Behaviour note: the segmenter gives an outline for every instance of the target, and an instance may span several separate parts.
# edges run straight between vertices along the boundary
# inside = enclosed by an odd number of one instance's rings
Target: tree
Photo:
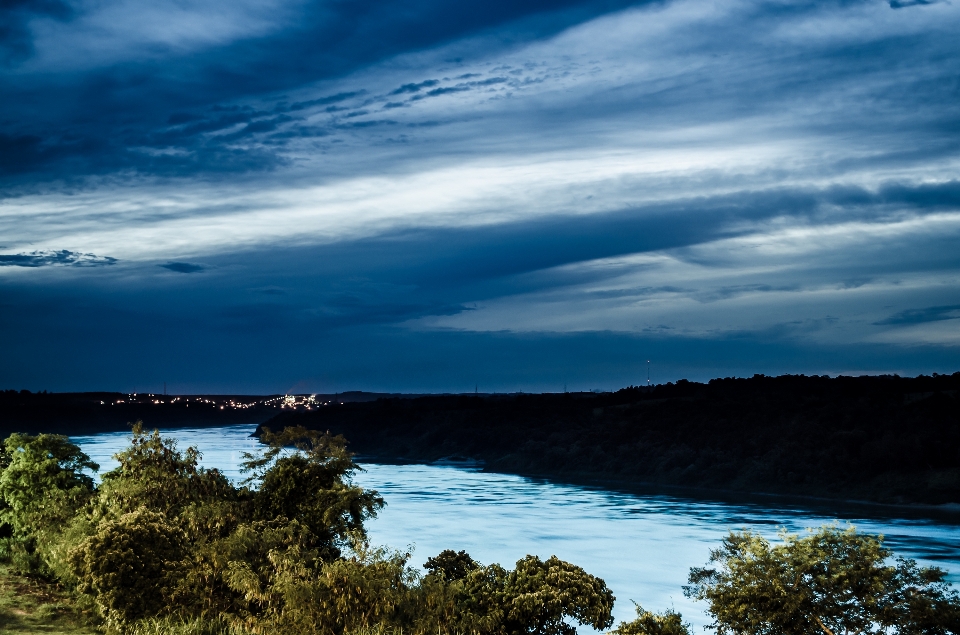
[[[553,556],[543,562],[536,556],[529,555],[516,563],[516,568],[507,578],[505,593],[508,602],[504,623],[508,635],[575,635],[576,629],[565,622],[565,618],[572,618],[581,624],[589,625],[598,630],[607,628],[614,622],[611,613],[615,598],[603,580],[589,574],[581,568]]]
[[[448,549],[443,551],[435,557],[429,558],[424,565],[429,574],[448,582],[462,580],[472,571],[480,567],[464,550],[457,552]]]
[[[351,541],[365,538],[364,521],[374,516],[384,503],[378,492],[353,485],[349,479],[359,468],[346,448],[346,440],[341,436],[332,436],[300,427],[290,427],[278,434],[266,429],[260,439],[271,447],[264,453],[244,454],[243,470],[252,474],[246,482],[256,488],[253,498],[253,519],[266,521],[282,518],[298,522],[316,537],[316,545],[325,561],[334,561]]]
[[[84,472],[100,468],[93,461],[65,436],[49,434],[33,435],[14,433],[5,440],[0,477],[0,524],[6,525],[11,536],[14,562],[19,568],[27,570],[49,567],[51,554],[63,530],[81,507],[89,501],[94,491],[93,478]]]
[[[552,556],[545,561],[536,556],[529,555],[517,562],[514,570],[508,571],[496,564],[484,567],[476,566],[463,578],[453,583],[460,588],[453,631],[502,635],[574,635],[577,630],[565,621],[571,618],[579,623],[588,625],[598,630],[609,627],[613,621],[611,614],[615,598],[603,580],[587,573],[581,568]]]
[[[667,610],[662,613],[653,613],[644,609],[639,605],[635,603],[637,618],[629,622],[621,622],[613,632],[614,635],[690,635],[689,625],[683,622],[681,614],[672,610]]]
[[[144,507],[172,518],[179,517],[184,510],[202,503],[236,500],[236,492],[229,480],[216,469],[208,470],[199,466],[201,454],[194,446],[180,452],[174,439],[161,436],[157,429],[150,433],[145,432],[140,421],[133,425],[130,447],[114,455],[119,463],[118,467],[104,475],[98,493],[100,512],[115,517]]]
[[[714,618],[713,626],[719,635],[778,635],[782,634],[837,635],[850,633],[878,635],[892,631],[902,635],[941,635],[960,632],[960,598],[950,589],[942,569],[918,567],[914,561],[900,558],[890,564],[891,552],[882,545],[882,538],[827,526],[805,537],[781,533],[782,543],[772,547],[767,540],[751,532],[731,532],[711,555],[708,567],[691,569],[686,596],[709,603],[708,613]]]
[[[317,556],[317,551],[304,547],[309,543],[310,532],[297,522],[284,519],[283,523],[258,521],[250,525],[242,525],[228,541],[235,558],[230,561],[226,578],[231,588],[242,594],[248,606],[238,613],[238,624],[254,632],[285,633],[304,635],[335,635],[368,631],[378,626],[400,626],[397,617],[408,600],[414,575],[407,565],[409,554],[369,548],[365,543],[355,544],[351,554],[326,563]]]

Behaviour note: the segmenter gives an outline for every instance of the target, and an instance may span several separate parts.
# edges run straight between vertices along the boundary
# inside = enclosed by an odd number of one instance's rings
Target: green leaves
[[[582,568],[563,561],[553,555],[544,562],[535,556],[528,555],[516,563],[516,569],[508,575],[504,591],[507,609],[504,622],[506,632],[510,635],[573,635],[577,630],[565,622],[565,618],[572,618],[581,624],[589,625],[598,630],[609,627],[613,621],[611,614],[615,598],[602,580],[585,572]]]
[[[572,635],[577,630],[566,621],[571,619],[599,630],[610,626],[613,620],[611,614],[615,597],[602,580],[587,573],[581,568],[552,556],[545,561],[530,554],[517,562],[514,570],[508,571],[496,564],[484,567],[475,564],[465,576],[449,583],[458,591],[454,616],[446,626],[447,630],[496,635]],[[462,560],[465,553],[444,552],[432,562],[449,563],[455,555]]]
[[[175,439],[162,437],[157,430],[146,434],[139,422],[133,426],[130,446],[114,456],[120,463],[118,467],[103,475],[103,481],[98,491],[98,503],[103,513],[117,515],[133,511],[141,507],[162,513],[171,518],[177,517],[189,507],[215,501],[236,501],[238,495],[230,482],[217,470],[207,470],[198,466],[201,453],[191,446],[183,451],[178,450]]]
[[[829,525],[804,538],[782,533],[783,543],[775,546],[752,532],[732,532],[710,556],[710,567],[691,569],[686,596],[709,602],[708,611],[719,635],[772,635],[784,633],[815,633],[822,635],[853,633],[882,635],[892,629],[901,634],[913,633],[935,635],[959,632],[957,618],[960,599],[944,582],[944,572],[934,568],[920,568],[912,561],[899,559],[894,566],[888,563],[892,553],[882,545],[882,538],[859,534],[853,529],[842,530]]]
[[[9,436],[3,443],[3,469],[0,475],[0,523],[8,526],[12,535],[11,550],[14,562],[23,571],[37,570],[48,571],[55,564],[51,561],[64,530],[80,509],[90,500],[94,493],[93,479],[84,470],[97,470],[99,466],[64,436],[45,434],[35,436],[16,433]]]
[[[662,613],[654,613],[647,611],[635,603],[637,618],[629,622],[621,622],[613,632],[613,635],[690,635],[689,625],[683,622],[681,614],[672,610],[668,610]]]
[[[252,498],[252,517],[257,520],[284,518],[297,521],[312,532],[323,559],[328,562],[336,559],[348,544],[351,536],[363,538],[365,521],[375,516],[384,503],[377,492],[352,485],[348,479],[359,468],[346,450],[346,441],[340,436],[334,437],[298,427],[288,428],[278,435],[266,430],[261,440],[270,444],[270,449],[259,455],[245,455],[244,470],[252,474],[246,482],[256,488]]]
[[[119,519],[102,522],[95,532],[69,553],[69,560],[80,583],[79,590],[90,595],[109,625],[117,627],[141,618],[159,615],[170,605],[171,593],[181,572],[188,547],[186,535],[163,514],[144,509],[121,515]]]
[[[480,567],[465,551],[444,550],[435,557],[429,558],[423,566],[430,574],[439,577],[442,581],[450,582],[464,579],[471,572]]]

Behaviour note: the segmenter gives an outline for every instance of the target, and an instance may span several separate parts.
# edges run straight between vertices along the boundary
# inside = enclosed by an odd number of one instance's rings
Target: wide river
[[[367,527],[373,543],[413,552],[412,564],[418,565],[444,549],[465,550],[484,564],[498,562],[509,568],[525,554],[556,555],[604,579],[617,597],[614,613],[618,621],[634,616],[632,600],[653,611],[673,607],[697,628],[709,622],[702,605],[686,599],[681,591],[690,567],[705,565],[709,552],[729,530],[749,528],[774,539],[781,528],[796,532],[828,523],[853,524],[860,531],[885,535],[887,544],[898,554],[947,569],[954,584],[960,584],[960,516],[911,517],[903,510],[864,506],[792,504],[779,500],[727,501],[573,485],[448,465],[403,465],[363,463],[363,470],[354,476],[355,483],[378,490],[388,504]],[[219,428],[170,430],[163,433],[178,439],[180,449],[195,445],[203,454],[202,465],[221,469],[228,476],[237,480],[241,452],[256,450],[259,444],[250,435],[256,426],[244,425]],[[110,433],[73,438],[105,471],[117,466],[111,455],[128,445],[128,433]]]

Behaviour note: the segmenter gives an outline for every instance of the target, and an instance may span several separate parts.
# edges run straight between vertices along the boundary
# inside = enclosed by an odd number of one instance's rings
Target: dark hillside
[[[345,435],[355,452],[384,458],[430,461],[448,457],[479,459],[491,470],[554,476],[614,479],[627,482],[663,484],[744,491],[859,499],[893,503],[960,503],[960,373],[913,378],[788,376],[714,380],[705,385],[686,381],[647,388],[627,388],[614,393],[532,394],[428,397],[330,405],[307,412],[283,412],[263,425],[276,429],[295,424]]]
[[[35,393],[24,390],[0,390],[0,439],[14,432],[36,433],[41,432],[74,435],[127,430],[132,422],[142,421],[146,428],[205,427],[260,423],[283,411],[311,409],[328,402],[356,402],[371,401],[384,397],[401,397],[382,393],[348,392],[335,394],[254,396],[248,395],[169,395],[146,393],[89,392],[81,393]]]
[[[276,414],[277,409],[264,405],[261,398],[218,396],[177,397],[145,394],[133,395],[109,392],[97,393],[35,393],[9,390],[0,392],[0,438],[14,432],[39,433],[39,432],[72,435],[128,430],[130,423],[141,420],[149,427],[199,427],[262,422]]]

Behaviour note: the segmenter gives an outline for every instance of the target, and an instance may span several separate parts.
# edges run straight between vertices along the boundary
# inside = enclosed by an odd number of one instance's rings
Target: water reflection
[[[689,567],[705,564],[709,552],[730,529],[751,528],[773,538],[781,527],[798,532],[830,522],[852,523],[864,532],[883,533],[896,553],[948,569],[955,584],[960,581],[960,525],[948,519],[890,517],[888,510],[826,505],[804,506],[774,502],[721,502],[665,494],[617,491],[599,487],[563,484],[511,475],[495,474],[455,465],[394,465],[367,463],[355,480],[363,486],[380,490],[388,505],[369,526],[372,542],[402,549],[415,548],[412,562],[418,565],[445,548],[464,549],[480,562],[510,565],[525,554],[554,555],[577,564],[606,580],[618,599],[614,614],[619,620],[632,617],[631,599],[657,611],[672,605],[697,627],[708,622],[701,605],[690,603],[681,592]],[[177,429],[167,433],[179,439],[181,449],[193,444],[202,451],[204,466],[220,468],[230,478],[239,479],[240,452],[256,450],[257,442],[249,436],[256,426],[245,425],[211,429]],[[110,433],[73,439],[106,471],[117,464],[109,457],[127,445],[129,434]]]

